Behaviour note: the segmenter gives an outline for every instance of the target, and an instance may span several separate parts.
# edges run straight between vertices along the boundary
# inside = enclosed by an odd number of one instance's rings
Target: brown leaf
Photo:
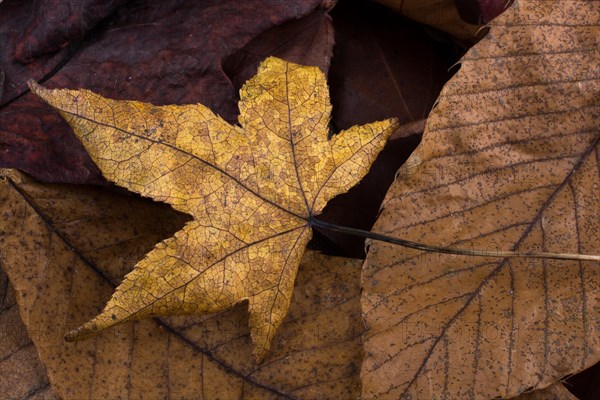
[[[273,0],[210,2],[157,1],[153,2],[129,2],[118,7],[119,1],[112,0],[107,4],[100,0],[70,3],[46,0],[39,2],[13,2],[0,4],[0,35],[3,39],[0,63],[4,72],[4,93],[0,111],[0,167],[18,168],[49,182],[92,183],[104,182],[100,173],[65,123],[45,105],[26,92],[25,82],[31,78],[57,86],[83,86],[111,98],[135,98],[158,104],[177,104],[201,102],[229,121],[235,121],[238,112],[236,106],[237,92],[222,67],[222,62],[229,56],[242,49],[257,37],[262,37],[261,50],[277,48],[279,37],[261,35],[267,30],[316,12],[323,16],[320,0],[285,2]],[[299,41],[312,34],[322,46],[308,49],[306,56],[326,71],[329,61],[327,57],[313,57],[312,50],[320,54],[327,45],[333,45],[327,40],[329,33],[325,23],[306,27],[305,34],[298,36]],[[17,58],[20,46],[33,49],[33,60],[25,65]],[[292,37],[288,47],[293,55],[302,56],[297,50],[305,45]],[[86,18],[90,14],[106,17],[102,22]],[[74,40],[77,35],[83,35],[81,40]]]
[[[38,356],[35,348],[20,317],[14,291],[2,269],[0,269],[0,398],[11,399],[53,400],[58,398],[51,388],[47,378],[45,369]],[[0,268],[5,260],[0,250]]]
[[[600,12],[600,2],[521,1],[492,22],[491,33],[468,52],[457,75],[446,85],[429,119],[422,144],[402,168],[383,205],[382,213],[374,230],[415,241],[464,248],[587,253],[600,254],[598,238],[600,208],[598,162],[600,103],[597,36]],[[543,388],[600,360],[600,269],[597,263],[549,260],[506,260],[427,254],[373,242],[363,272],[362,310],[369,330],[365,338],[365,358],[362,369],[363,398],[486,398],[515,396],[531,389]]]
[[[45,365],[54,388],[64,399],[103,398],[175,398],[288,399],[354,398],[358,396],[358,364],[361,356],[360,337],[362,332],[358,294],[360,261],[322,256],[312,252],[306,254],[300,268],[290,311],[277,336],[270,355],[263,365],[258,366],[253,362],[245,307],[238,307],[224,313],[203,317],[173,317],[126,324],[84,342],[66,343],[62,340],[65,331],[75,327],[92,317],[100,310],[116,284],[134,263],[160,238],[168,236],[182,225],[186,218],[162,205],[135,197],[119,195],[92,188],[55,185],[41,185],[28,180],[16,184],[13,178],[3,183],[0,192],[3,217],[0,221],[0,248],[3,255],[3,264],[16,290],[20,309],[32,338]]]

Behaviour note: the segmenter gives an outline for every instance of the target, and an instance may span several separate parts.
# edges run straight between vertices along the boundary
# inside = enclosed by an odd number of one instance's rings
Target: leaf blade
[[[399,172],[398,179],[389,192],[376,229],[421,242],[432,241],[447,246],[526,251],[546,251],[597,254],[598,200],[598,130],[598,69],[590,71],[582,66],[597,65],[597,52],[588,51],[589,26],[580,26],[577,13],[585,14],[586,23],[599,24],[597,2],[549,2],[521,1],[492,23],[491,33],[468,53],[458,74],[446,85],[428,122],[423,142]],[[598,292],[600,275],[595,262],[512,260],[479,260],[406,251],[400,252],[374,242],[364,270],[362,308],[370,329],[364,344],[368,355],[362,367],[363,396],[445,396],[461,398],[513,397],[532,388],[543,388],[596,362],[600,351],[597,335]]]

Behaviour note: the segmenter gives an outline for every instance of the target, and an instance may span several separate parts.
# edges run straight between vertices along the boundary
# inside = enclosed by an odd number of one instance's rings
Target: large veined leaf
[[[168,203],[194,218],[171,238],[159,243],[127,276],[100,315],[67,335],[67,340],[80,340],[122,322],[156,316],[202,314],[218,312],[244,301],[248,302],[249,322],[257,360],[264,358],[289,307],[298,265],[312,232],[315,220],[330,199],[354,186],[363,177],[397,125],[396,118],[348,128],[330,139],[328,126],[331,108],[325,76],[318,68],[303,66],[272,57],[261,63],[257,74],[244,85],[240,92],[240,126],[228,123],[201,104],[158,107],[148,103],[111,100],[85,90],[48,90],[31,81],[32,90],[57,109],[70,124],[105,177],[144,196]]]
[[[374,230],[416,241],[451,246],[524,251],[599,253],[600,209],[599,157],[598,153],[600,106],[600,60],[598,47],[600,16],[600,1],[537,1],[523,0],[492,22],[490,34],[465,55],[459,73],[447,84],[429,118],[421,145],[402,168],[386,199]],[[493,259],[419,253],[373,241],[364,269],[362,307],[368,330],[365,339],[365,357],[361,372],[364,398],[508,398],[532,389],[543,388],[598,361],[600,352],[600,267],[597,262]]]

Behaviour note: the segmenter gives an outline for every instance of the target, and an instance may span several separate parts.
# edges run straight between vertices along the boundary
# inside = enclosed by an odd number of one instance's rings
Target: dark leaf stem
[[[312,217],[309,220],[310,225],[314,227],[318,227],[326,230],[333,231],[366,238],[424,251],[458,255],[485,257],[512,258],[520,257],[526,258],[562,259],[567,260],[590,261],[600,262],[600,255],[594,255],[563,253],[554,253],[542,252],[538,253],[526,252],[504,251],[463,249],[424,244],[410,241],[382,234],[359,229],[341,226],[322,221]]]

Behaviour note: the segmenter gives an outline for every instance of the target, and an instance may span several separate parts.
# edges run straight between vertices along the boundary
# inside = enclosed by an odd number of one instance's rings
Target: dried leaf
[[[491,23],[491,33],[468,52],[457,75],[446,85],[429,119],[422,143],[400,171],[384,202],[383,210],[374,230],[415,241],[455,247],[599,254],[600,209],[598,159],[600,104],[597,34],[600,12],[599,1],[526,1],[520,1]],[[361,370],[363,398],[503,398],[552,385],[563,377],[597,363],[600,355],[600,269],[597,263],[549,260],[502,260],[419,253],[373,242],[363,272],[362,310],[369,330],[365,340],[365,359]]]
[[[264,358],[289,306],[298,264],[311,235],[312,218],[320,213],[329,199],[348,190],[364,176],[396,125],[393,119],[351,128],[328,140],[330,106],[325,76],[315,67],[304,67],[272,57],[262,62],[258,74],[241,89],[240,127],[230,125],[201,105],[156,107],[146,103],[109,100],[88,91],[49,90],[33,85],[32,89],[60,112],[71,125],[94,160],[107,178],[142,195],[170,203],[176,209],[191,215],[195,218],[173,237],[161,243],[128,275],[102,313],[77,331],[69,334],[69,339],[80,339],[123,321],[163,315],[199,314],[217,312],[243,301],[248,300],[251,332],[257,359]]]
[[[42,80],[70,59],[74,50],[79,46],[79,41],[103,19],[109,16],[125,0],[82,0],[75,3],[56,0],[41,0],[37,2],[6,2],[0,5],[0,36],[2,40],[3,50],[0,54],[1,75],[0,84],[0,107],[12,102],[28,90],[26,83],[28,79]]]
[[[65,330],[75,327],[96,314],[135,260],[141,258],[160,238],[168,236],[185,222],[185,218],[163,205],[134,197],[115,194],[89,187],[39,184],[28,180],[19,183],[20,176],[12,174],[12,179],[0,184],[0,196],[4,217],[0,222],[0,244],[2,263],[16,288],[21,312],[47,370],[54,389],[65,399],[142,398],[191,398],[286,399],[358,398],[358,367],[361,355],[360,336],[362,332],[359,301],[360,260],[325,257],[310,251],[303,257],[288,317],[280,329],[268,359],[261,365],[256,365],[252,356],[245,308],[238,307],[217,315],[201,317],[171,317],[125,324],[83,342],[65,344],[63,337]]]
[[[15,293],[2,269],[0,269],[0,397],[4,399],[14,399],[51,400],[58,399],[49,384],[45,369],[40,361],[35,348],[19,315],[18,306],[16,302]],[[0,245],[0,268],[5,260]]]
[[[395,117],[403,124],[422,119],[427,117],[442,87],[452,75],[448,70],[457,60],[456,50],[445,44],[437,42],[426,35],[421,27],[375,4],[356,4],[341,3],[331,12],[334,22],[336,43],[329,80],[334,106],[332,121],[338,128],[345,128],[376,119]]]
[[[334,41],[334,33],[331,18],[326,10],[318,9],[305,17],[276,26],[257,36],[246,45],[226,58],[223,63],[223,69],[231,81],[236,94],[246,81],[256,74],[259,64],[270,55],[299,64],[318,66],[326,75],[328,73]]]
[[[583,371],[564,380],[564,384],[569,390],[572,393],[580,400],[593,400],[600,397],[600,363],[596,363],[595,365]]]
[[[280,38],[263,34],[275,27],[312,14],[323,14],[320,0],[285,2],[269,0],[212,2],[189,2],[173,1],[151,2],[129,2],[119,5],[117,0],[106,1],[62,2],[54,0],[42,0],[35,2],[12,2],[0,4],[0,35],[3,39],[0,64],[5,76],[4,89],[0,111],[0,167],[19,168],[45,181],[77,183],[106,183],[84,149],[59,116],[27,91],[26,81],[31,78],[60,87],[82,86],[108,97],[121,99],[136,98],[157,104],[176,104],[200,102],[230,122],[237,118],[236,91],[222,67],[223,61],[260,37],[262,46],[258,50],[278,47]],[[306,33],[286,43],[287,54],[300,55],[305,45],[300,41],[316,29],[315,38],[323,46],[308,49],[307,59],[326,70],[330,60],[313,55],[332,43],[327,36],[330,32],[315,25],[307,27]],[[34,60],[24,65],[25,60],[18,59],[19,48],[31,49]]]
[[[499,15],[512,5],[513,0],[477,0],[477,3],[481,17],[482,22],[487,23]]]

